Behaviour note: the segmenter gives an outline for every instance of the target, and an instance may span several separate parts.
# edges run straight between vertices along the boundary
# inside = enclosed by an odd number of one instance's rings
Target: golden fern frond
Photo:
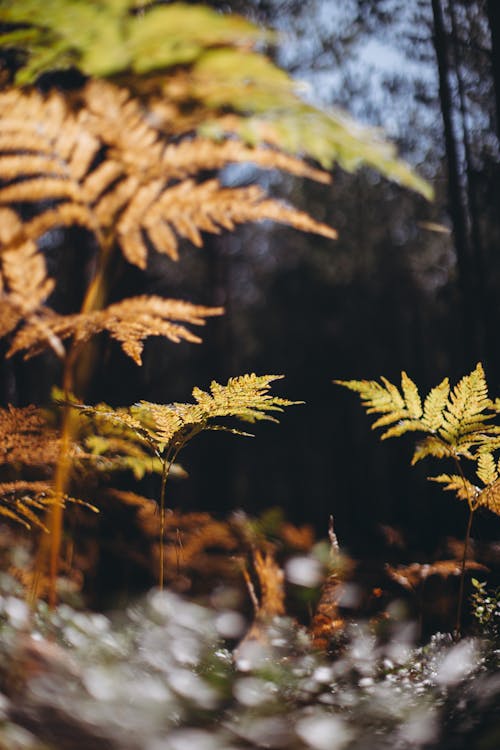
[[[301,403],[271,396],[269,390],[272,382],[283,377],[272,375],[258,376],[254,374],[249,374],[230,379],[225,386],[213,381],[208,392],[194,387],[192,394],[197,403],[191,404],[176,403],[165,405],[141,401],[139,405],[130,408],[130,413],[144,425],[146,419],[152,420],[154,426],[150,433],[152,438],[159,444],[181,444],[202,430],[217,427],[211,420],[223,417],[233,417],[239,420],[253,423],[259,420],[278,421],[268,412],[282,412],[284,407]]]
[[[492,453],[482,453],[478,456],[476,472],[478,477],[483,483],[485,485],[493,484],[499,477],[496,463]]]
[[[436,458],[440,458],[453,457],[455,454],[453,448],[436,435],[429,435],[417,443],[411,462],[413,466],[419,461],[428,456],[432,456]]]
[[[473,509],[477,504],[477,498],[480,492],[479,488],[460,475],[456,474],[442,474],[434,477],[429,477],[429,480],[440,484],[444,485],[443,489],[449,491],[454,491],[458,499],[466,500]]]
[[[429,432],[434,433],[442,426],[444,418],[444,410],[448,401],[449,392],[450,390],[449,379],[445,378],[441,383],[430,391],[424,402],[422,422]]]
[[[221,385],[213,381],[208,392],[193,388],[193,396],[196,403],[174,403],[165,405],[144,401],[127,408],[112,409],[104,405],[95,407],[75,404],[70,404],[93,418],[108,420],[118,426],[135,432],[139,439],[153,448],[157,454],[163,454],[166,450],[176,452],[189,440],[201,431],[208,429],[224,429],[224,425],[217,425],[213,420],[223,417],[232,417],[245,422],[255,422],[259,420],[277,421],[271,413],[282,412],[285,407],[303,403],[272,396],[268,393],[272,382],[283,377],[275,375],[258,376],[254,374],[248,374],[230,379],[226,385]]]
[[[499,439],[500,427],[489,424],[494,415],[493,403],[489,398],[483,366],[479,362],[475,369],[460,380],[451,393],[447,377],[427,395],[423,407],[417,389],[412,380],[403,371],[401,391],[384,377],[381,384],[376,381],[333,381],[360,394],[362,403],[368,413],[378,413],[383,415],[371,426],[375,428],[393,424],[380,439],[401,435],[410,431],[423,431],[431,434],[417,446],[412,460],[413,464],[429,455],[441,458],[447,456],[463,456],[474,459],[472,449],[488,451],[491,440]]]
[[[194,305],[184,301],[145,295],[123,300],[104,309],[81,314],[63,316],[54,313],[44,319],[44,325],[53,337],[62,340],[72,337],[81,344],[100,332],[106,331],[121,344],[123,351],[139,365],[145,339],[151,336],[164,336],[176,343],[183,340],[198,344],[201,339],[180,323],[202,326],[205,322],[205,318],[222,314],[223,309]],[[47,345],[48,338],[41,335],[40,327],[28,322],[14,337],[8,356],[22,350],[26,350],[25,359],[40,353]]]
[[[444,411],[442,424],[438,430],[439,436],[446,442],[453,447],[458,455],[470,455],[471,447],[480,443],[482,434],[496,431],[496,427],[490,427],[487,423],[493,418],[492,403],[488,396],[488,391],[483,367],[479,362],[476,367],[470,374],[463,377],[455,387],[449,397]]]
[[[192,394],[199,407],[203,409],[206,415],[206,419],[230,416],[252,423],[262,420],[278,421],[271,416],[267,412],[283,412],[283,407],[302,404],[302,401],[292,401],[270,395],[269,390],[273,381],[283,379],[284,375],[270,375],[258,376],[254,373],[231,378],[225,386],[212,380],[209,391],[205,392],[198,388],[194,388]]]
[[[201,232],[219,233],[221,228],[233,230],[237,224],[258,221],[267,219],[286,224],[305,232],[312,232],[333,239],[338,235],[329,225],[316,221],[307,214],[266,197],[264,191],[257,186],[241,188],[225,188],[214,178],[198,185],[193,180],[185,180],[177,185],[164,188],[160,180],[154,181],[137,192],[117,222],[117,234],[123,252],[129,263],[145,268],[148,250],[144,235],[145,233],[157,251],[177,260],[177,241],[176,234],[189,240],[196,246],[201,247],[203,243]]]
[[[63,497],[57,496],[51,483],[42,481],[26,481],[21,480],[17,481],[0,483],[0,514],[22,524],[29,530],[33,525],[45,531],[49,531],[37,513],[44,513],[50,506],[59,505],[64,508],[67,502],[82,505],[97,513],[97,509],[89,503],[67,495]]]
[[[477,505],[480,506],[485,507],[497,515],[500,515],[500,479],[498,479],[481,491],[477,498]]]
[[[381,440],[398,436],[410,431],[417,431],[425,429],[422,423],[422,406],[417,387],[403,370],[401,377],[401,391],[385,377],[380,378],[382,382],[363,380],[359,381],[355,380],[345,381],[337,380],[333,382],[359,394],[363,405],[368,414],[383,414],[372,424],[372,429],[393,425],[381,435]]]

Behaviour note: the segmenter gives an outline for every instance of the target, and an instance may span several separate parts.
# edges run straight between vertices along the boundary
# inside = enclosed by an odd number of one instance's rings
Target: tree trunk
[[[453,117],[454,111],[449,77],[450,69],[448,39],[444,19],[441,0],[432,0],[432,6],[434,25],[434,44],[438,68],[439,82],[439,92],[443,122],[448,174],[449,213],[452,220],[454,241],[457,256],[458,276],[461,299],[463,345],[462,350],[466,362],[470,364],[470,359],[482,359],[484,355],[482,341],[480,307],[476,261],[468,230],[468,203],[461,177],[462,173],[457,137],[454,128]]]

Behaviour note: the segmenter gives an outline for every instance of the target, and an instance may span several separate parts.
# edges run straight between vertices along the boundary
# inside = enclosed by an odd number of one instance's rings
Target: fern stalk
[[[183,444],[172,453],[163,459],[163,465],[161,481],[160,498],[160,537],[159,560],[159,587],[162,591],[164,587],[164,574],[165,566],[164,562],[165,542],[165,528],[166,506],[165,502],[166,484],[172,465],[174,464]]]
[[[49,576],[48,600],[51,607],[55,607],[57,603],[57,580],[60,564],[60,556],[64,518],[64,507],[61,501],[67,492],[71,467],[69,456],[70,448],[74,435],[74,416],[70,403],[70,394],[75,393],[75,385],[78,375],[79,357],[85,344],[74,341],[71,345],[64,359],[62,379],[62,389],[66,403],[63,407],[60,437],[60,451],[54,477],[54,489],[56,501],[50,508],[47,525],[49,534],[41,539],[30,599],[33,603],[38,597],[43,574],[48,568]],[[99,245],[101,249],[96,271],[87,288],[79,313],[83,314],[97,309],[101,309],[105,302],[108,277],[107,273],[112,253],[112,245],[101,237]],[[86,382],[90,376],[91,367],[88,368],[82,381]],[[84,382],[80,382],[80,389],[84,386]]]
[[[469,512],[467,525],[464,539],[463,552],[461,562],[461,567],[459,589],[455,628],[456,635],[460,638],[465,583],[466,561],[472,525],[474,510],[468,484],[459,459],[456,455],[454,460],[458,473],[462,479],[464,490],[467,496],[467,501]]]

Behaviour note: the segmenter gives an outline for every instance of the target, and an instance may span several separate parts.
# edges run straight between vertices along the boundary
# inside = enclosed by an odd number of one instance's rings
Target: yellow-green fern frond
[[[274,414],[283,411],[285,407],[302,403],[272,396],[269,392],[272,382],[284,376],[273,375],[258,376],[254,373],[230,379],[225,386],[213,381],[208,392],[195,388],[192,393],[196,403],[184,403],[160,404],[144,401],[127,408],[112,409],[104,405],[96,407],[70,404],[91,417],[98,430],[99,419],[108,420],[119,427],[135,432],[140,441],[152,447],[158,455],[163,455],[167,452],[177,453],[190,439],[203,430],[218,429],[225,429],[225,425],[215,421],[219,418],[231,417],[241,421],[252,423],[261,420],[277,421]]]
[[[407,432],[425,430],[421,420],[422,412],[422,406],[417,387],[404,371],[402,372],[401,385],[401,391],[385,377],[380,378],[382,382],[362,380],[358,381],[354,380],[348,381],[335,380],[334,383],[345,387],[355,392],[359,393],[362,403],[368,414],[383,414],[372,424],[372,429],[393,425],[381,435],[381,439],[400,436]]]
[[[429,477],[429,480],[444,485],[442,489],[449,491],[454,491],[458,499],[465,500],[469,503],[472,510],[477,506],[477,500],[480,490],[468,480],[457,474],[443,474],[433,477]]]
[[[418,444],[412,460],[413,464],[429,455],[441,458],[448,456],[462,456],[473,459],[475,451],[493,450],[494,446],[489,447],[491,440],[498,440],[500,428],[490,423],[494,415],[492,402],[489,398],[483,366],[479,363],[469,375],[464,376],[451,392],[447,377],[428,394],[422,406],[418,390],[412,380],[403,371],[401,391],[384,377],[381,383],[374,381],[333,381],[360,394],[363,405],[368,413],[378,413],[383,415],[371,426],[375,428],[392,425],[380,438],[396,437],[411,431],[429,432],[429,437]]]
[[[100,474],[106,474],[114,472],[130,471],[136,480],[140,481],[146,474],[155,473],[161,474],[162,464],[159,458],[149,450],[143,441],[137,440],[136,435],[133,431],[129,430],[126,436],[122,428],[120,435],[108,436],[93,434],[87,436],[82,441],[86,451],[85,471],[92,469]],[[180,465],[176,465],[172,470],[172,474],[178,476],[186,476]],[[117,433],[117,426],[114,424]]]
[[[465,375],[455,387],[449,397],[444,411],[442,424],[438,431],[439,437],[451,446],[457,456],[465,456],[472,459],[471,449],[483,444],[486,436],[498,434],[498,427],[488,424],[493,418],[492,403],[488,396],[488,388],[483,367],[479,361],[476,367],[469,375]]]
[[[414,465],[419,461],[428,456],[438,458],[454,457],[454,450],[446,443],[437,436],[433,435],[429,435],[417,443],[412,459],[411,464]]]
[[[489,485],[494,483],[498,478],[498,469],[492,453],[482,453],[478,456],[476,472],[478,477],[484,485]]]
[[[500,479],[498,479],[481,491],[477,498],[477,505],[486,508],[497,515],[500,515]]]
[[[445,378],[441,383],[430,391],[424,402],[423,413],[421,420],[423,424],[430,433],[436,433],[443,424],[444,418],[444,411],[447,403],[450,390],[449,379]]]

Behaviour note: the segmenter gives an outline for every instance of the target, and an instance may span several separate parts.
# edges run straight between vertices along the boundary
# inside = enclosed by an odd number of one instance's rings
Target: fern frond
[[[151,111],[150,117],[145,117],[145,107],[138,98],[131,97],[129,91],[103,80],[95,80],[88,83],[81,94],[86,114],[86,124],[95,136],[108,146],[110,158],[116,158],[130,171],[141,170],[144,180],[162,178],[167,180],[182,179],[204,171],[216,171],[231,163],[253,163],[264,169],[278,169],[300,177],[305,177],[327,184],[332,180],[330,174],[321,169],[313,168],[302,159],[267,146],[250,147],[234,137],[216,141],[201,136],[186,138],[178,143],[169,142],[169,133],[165,126],[172,126],[172,104],[168,97],[162,99],[163,106],[169,109],[167,122],[163,122],[149,99],[146,108]],[[195,128],[183,125],[178,134],[188,133]]]
[[[0,465],[25,466],[51,467],[57,462],[60,448],[58,431],[48,426],[46,418],[42,410],[34,406],[18,408],[10,406],[5,409],[0,409]]]
[[[108,436],[91,434],[82,440],[86,450],[86,466],[90,465],[99,473],[107,473],[125,471],[130,471],[136,480],[140,481],[147,474],[156,473],[161,474],[162,466],[160,459],[145,448],[144,444],[135,439],[135,433],[129,430],[128,435],[124,434],[124,428],[119,436]],[[179,475],[184,473],[178,465],[173,473]]]
[[[119,427],[134,431],[140,440],[152,447],[157,454],[164,454],[166,450],[176,452],[189,440],[203,430],[214,428],[216,418],[232,417],[245,422],[255,422],[261,420],[277,421],[271,413],[282,412],[285,407],[301,403],[269,395],[269,390],[273,381],[284,377],[273,375],[258,376],[254,373],[230,379],[225,386],[213,381],[208,392],[195,388],[192,393],[196,403],[174,403],[165,405],[144,401],[127,408],[112,409],[103,405],[95,407],[83,405],[70,404],[92,418],[108,420]]]
[[[266,198],[265,193],[257,186],[242,188],[223,188],[216,179],[199,184],[191,180],[186,180],[172,187],[164,188],[159,180],[138,191],[117,223],[117,232],[120,244],[127,260],[141,268],[146,267],[147,247],[143,234],[146,233],[158,252],[166,254],[173,259],[177,259],[177,243],[176,234],[189,240],[196,246],[201,247],[202,241],[201,232],[219,233],[221,228],[232,230],[238,224],[268,219],[290,225],[302,231],[315,233],[333,239],[338,235],[331,227],[315,220],[305,213]]]
[[[8,230],[10,243],[38,239],[46,232],[59,226],[75,224],[92,230],[101,242],[103,231],[115,238],[129,261],[141,267],[145,267],[148,241],[158,250],[175,259],[177,255],[177,237],[187,238],[197,246],[202,245],[201,232],[219,232],[221,228],[232,229],[239,223],[268,219],[289,224],[303,231],[318,233],[330,238],[336,238],[335,230],[303,213],[266,198],[264,192],[257,188],[223,189],[215,179],[197,184],[188,177],[235,162],[252,161],[265,168],[277,168],[326,182],[329,178],[326,173],[308,166],[300,159],[266,148],[249,148],[233,140],[218,145],[198,137],[173,146],[150,121],[144,106],[125,89],[104,81],[90,81],[73,103],[56,92],[44,97],[34,92],[8,91],[0,94],[0,177],[5,183],[0,189],[0,205],[37,204],[38,215],[23,224],[12,211],[16,228]]]
[[[500,515],[500,478],[495,481],[480,492],[477,498],[477,505],[480,506],[485,507],[497,515]]]
[[[87,502],[67,495],[62,498],[57,496],[52,485],[48,482],[40,481],[20,481],[10,482],[0,482],[0,516],[8,517],[29,529],[33,526],[37,527],[47,532],[47,528],[39,516],[52,506],[57,505],[64,507],[68,503],[80,504],[97,513],[97,508]]]
[[[473,509],[477,504],[477,500],[480,490],[468,480],[457,474],[443,474],[433,477],[429,477],[429,481],[432,481],[444,485],[443,489],[449,491],[454,491],[458,499],[466,500]]]
[[[201,339],[180,323],[187,323],[200,326],[205,324],[205,318],[222,314],[223,309],[206,307],[185,302],[147,295],[123,300],[104,309],[87,313],[63,316],[53,313],[44,320],[45,326],[52,336],[62,341],[72,336],[76,342],[82,343],[101,332],[106,331],[121,344],[123,351],[139,365],[145,339],[151,336],[163,336],[176,343],[183,340],[198,344]],[[41,335],[40,328],[28,322],[15,336],[7,356],[26,350],[25,358],[31,357],[41,352],[47,346],[48,338]]]
[[[479,362],[476,367],[470,374],[463,377],[451,392],[443,414],[443,422],[438,431],[441,438],[454,448],[457,455],[469,455],[471,447],[481,441],[481,435],[488,431],[489,427],[487,423],[494,417],[491,411],[492,403],[488,396],[488,391],[483,367]]]
[[[169,97],[179,104],[177,111],[167,104],[167,119],[176,121],[179,110],[200,110],[197,118],[184,117],[184,132],[207,121],[207,113],[215,120],[216,135],[232,133],[255,143],[268,143],[291,153],[307,154],[329,170],[335,161],[351,171],[366,163],[394,180],[432,198],[432,187],[396,157],[394,148],[383,141],[378,133],[361,128],[342,114],[316,109],[301,99],[297,83],[262,54],[253,51],[259,42],[275,38],[272,33],[236,16],[220,14],[206,7],[176,3],[144,6],[138,14],[134,2],[84,4],[76,0],[25,0],[21,3],[5,0],[0,7],[0,46],[21,50],[16,78],[19,84],[32,83],[43,71],[76,65],[89,77],[104,77],[135,72],[133,78],[139,88],[148,89],[160,74],[170,73],[175,80],[170,87]],[[178,71],[184,75],[184,88],[179,85]],[[217,118],[222,113],[231,113],[230,118]]]
[[[422,412],[422,405],[416,384],[402,371],[401,391],[385,377],[381,378],[382,383],[364,380],[358,381],[354,380],[348,381],[335,380],[334,383],[347,388],[359,394],[363,405],[368,414],[383,414],[372,424],[372,429],[393,425],[381,435],[381,440],[399,436],[407,432],[425,430],[421,420]]]
[[[208,49],[221,45],[248,46],[272,38],[271,34],[239,16],[226,16],[200,4],[188,7],[182,3],[141,8],[141,14],[136,14],[138,3],[134,0],[109,3],[83,3],[76,0],[25,0],[21,3],[6,0],[0,10],[0,19],[4,25],[0,39],[0,46],[23,45],[26,55],[16,77],[19,84],[33,82],[36,77],[46,71],[75,65],[88,75],[106,76],[128,69],[141,74],[150,70],[189,63],[195,60]],[[18,35],[14,38],[8,24],[14,24]],[[24,33],[17,32],[19,23]]]
[[[48,278],[44,259],[33,241],[24,237],[22,224],[15,212],[7,208],[0,208],[0,336],[5,336],[16,328],[21,320],[30,318],[34,325],[42,325],[40,318],[36,315],[53,289],[54,281]]]
[[[47,529],[35,511],[42,511],[56,502],[53,490],[49,483],[41,481],[15,481],[0,483],[0,515],[20,523],[28,529],[34,526],[46,531]]]
[[[448,401],[449,392],[450,390],[449,379],[445,378],[440,384],[431,390],[425,400],[423,409],[422,422],[429,432],[433,433],[437,432],[442,425],[444,420],[444,410]]]
[[[482,453],[478,456],[476,472],[478,477],[485,485],[489,485],[494,483],[499,477],[495,460],[492,453]]]
[[[454,456],[454,449],[437,436],[433,435],[429,435],[417,443],[410,465],[414,465],[419,461],[428,456],[432,456],[436,458],[445,458]]]

